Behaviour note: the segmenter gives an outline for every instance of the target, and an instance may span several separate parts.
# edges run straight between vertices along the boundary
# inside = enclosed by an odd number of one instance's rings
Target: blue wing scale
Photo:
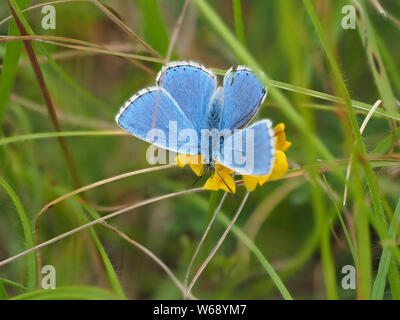
[[[169,150],[177,152],[186,144],[190,143],[190,137],[186,140],[179,141],[178,137],[179,133],[185,129],[189,129],[193,132],[197,131],[191,122],[182,111],[176,102],[167,91],[162,88],[156,87],[150,87],[140,91],[125,103],[116,117],[116,121],[118,125],[130,133],[143,140]],[[193,139],[190,145],[190,150],[184,150],[192,155],[198,153],[198,141]],[[150,131],[153,129],[158,130],[158,133]]]
[[[206,112],[208,105],[217,85],[217,80],[215,74],[201,65],[193,62],[172,62],[162,68],[157,77],[156,82],[158,86],[163,88],[170,93],[180,107],[183,112],[194,125],[199,132],[203,127],[203,123],[202,119],[206,116]]]
[[[258,111],[267,94],[267,90],[252,71],[248,68],[243,66],[239,66],[234,73],[232,68],[228,70],[224,78],[223,86],[224,90],[224,106],[221,121],[221,129],[232,129],[244,128],[252,119]]]
[[[275,146],[274,133],[271,122],[268,120],[262,120],[255,123],[247,128],[242,130],[238,130],[232,135],[226,138],[224,142],[221,146],[221,150],[217,159],[222,164],[240,174],[262,176],[269,174],[271,172],[275,158]]]

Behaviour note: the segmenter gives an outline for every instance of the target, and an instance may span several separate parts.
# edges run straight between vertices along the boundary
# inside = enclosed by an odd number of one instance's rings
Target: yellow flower
[[[291,142],[287,141],[286,142],[286,137],[285,130],[284,132],[285,127],[284,123],[280,123],[274,127],[275,136],[276,140],[276,150],[285,151],[291,146]]]
[[[184,167],[188,164],[195,173],[197,176],[201,176],[204,172],[204,166],[201,155],[200,154],[194,155],[179,154],[176,158],[177,165],[180,167]]]
[[[259,183],[260,186],[270,180],[275,180],[281,178],[285,174],[288,169],[288,163],[284,152],[291,146],[290,142],[286,140],[285,127],[282,122],[274,127],[275,136],[274,134],[276,152],[275,155],[275,160],[271,172],[267,175],[261,176],[243,175],[244,185],[248,191],[254,191]],[[215,172],[206,182],[203,188],[209,190],[217,191],[221,189],[230,192],[235,193],[236,189],[236,185],[232,174],[235,172],[219,163],[215,163]],[[200,154],[194,155],[179,154],[176,159],[178,166],[182,167],[189,165],[196,175],[200,176],[204,174],[204,162]]]
[[[212,190],[217,191],[221,189],[226,191],[229,192],[235,193],[236,189],[236,185],[234,179],[232,175],[234,171],[222,165],[223,164],[216,163],[215,166],[215,171],[211,177],[207,180],[203,188],[208,190]]]
[[[269,180],[276,180],[284,176],[284,175],[288,169],[288,165],[285,153],[284,153],[291,145],[290,141],[286,141],[285,127],[283,123],[280,123],[274,127],[275,137],[275,149],[276,147],[275,159],[272,170],[268,175],[262,176],[257,176],[243,175],[244,185],[248,191],[254,191],[258,184],[261,186]]]
[[[226,191],[235,193],[236,189],[235,181],[232,176],[233,170],[229,169],[222,165],[216,162],[215,167],[215,171],[211,177],[207,180],[203,188],[209,190],[217,191],[221,189]],[[183,167],[189,165],[196,175],[200,176],[204,174],[204,164],[201,155],[193,155],[179,154],[176,159],[177,165]]]

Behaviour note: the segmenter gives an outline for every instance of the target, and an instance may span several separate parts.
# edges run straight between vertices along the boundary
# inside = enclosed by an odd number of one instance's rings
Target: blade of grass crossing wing
[[[205,0],[193,0],[198,9],[219,34],[231,48],[237,57],[253,70],[262,82],[267,86],[270,93],[279,105],[281,110],[304,135],[309,137],[312,140],[315,147],[322,156],[329,160],[333,160],[333,156],[330,152],[317,136],[313,136],[310,132],[307,124],[285,96],[273,85],[271,79],[263,71],[261,67],[258,63],[248,51],[235,37],[226,26],[220,18]],[[338,172],[336,173],[340,175],[342,173]]]

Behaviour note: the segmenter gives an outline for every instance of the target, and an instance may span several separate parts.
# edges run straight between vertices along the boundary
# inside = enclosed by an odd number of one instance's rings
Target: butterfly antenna
[[[217,168],[215,166],[215,171],[216,171],[219,177],[223,182],[230,192],[235,199],[236,200],[238,201],[239,199],[234,193],[232,190],[227,184],[220,174]]]

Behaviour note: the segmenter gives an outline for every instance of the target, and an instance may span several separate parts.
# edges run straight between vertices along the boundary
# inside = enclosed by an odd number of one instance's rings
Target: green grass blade
[[[32,42],[33,47],[37,46],[48,61],[49,66],[44,65],[44,71],[48,71],[50,68],[58,74],[59,78],[53,76],[52,72],[45,72],[45,75],[51,77],[49,83],[60,81],[59,79],[62,79],[62,86],[65,87],[65,85],[69,86],[75,93],[83,99],[88,101],[88,103],[91,103],[104,110],[108,110],[109,106],[102,101],[102,100],[95,97],[88,91],[85,89],[60,67],[50,54],[42,43],[38,42]],[[15,0],[10,0],[10,1],[18,17],[21,21],[30,36],[34,36],[35,34],[33,30]]]
[[[159,53],[163,56],[165,56],[167,52],[169,44],[169,39],[168,32],[159,7],[157,0],[136,0],[135,2],[140,10],[138,11],[141,16],[141,24],[144,29],[144,37],[147,43]]]
[[[233,234],[248,247],[250,251],[254,254],[273,281],[284,299],[289,300],[293,300],[293,298],[275,270],[255,244],[246,236],[240,228],[234,225],[232,229]],[[231,221],[228,217],[221,212],[217,217],[224,225],[228,226]]]
[[[126,295],[120,282],[113,266],[101,242],[94,229],[95,228],[89,228],[89,231],[100,254],[104,264],[111,287],[118,297],[122,299],[126,299]],[[94,209],[87,205],[83,205],[87,212],[91,215],[93,219],[97,219],[101,217]],[[86,219],[86,224],[90,220]]]
[[[392,299],[393,300],[400,300],[400,280],[398,268],[395,260],[391,258],[391,263],[389,269],[388,276],[391,289]]]
[[[19,59],[21,54],[22,42],[10,42],[6,44],[6,49],[4,58],[3,67],[0,76],[0,125],[2,124],[5,116],[6,110],[13,88],[16,76],[18,64]],[[19,35],[18,28],[13,20],[10,24],[8,35],[11,36],[15,36]],[[23,9],[28,7],[30,0],[17,0],[19,7]]]
[[[29,220],[27,216],[24,208],[19,198],[15,192],[12,188],[4,179],[0,177],[0,184],[4,189],[7,193],[13,202],[17,210],[18,215],[24,235],[25,244],[26,250],[34,246],[34,241],[31,226]],[[28,290],[32,290],[37,287],[37,266],[34,252],[27,256],[27,272],[28,276],[27,281],[27,286]]]
[[[384,104],[389,111],[396,112],[398,113],[395,99],[386,71],[386,69],[383,63],[378,45],[374,28],[370,20],[369,19],[366,7],[363,1],[357,1],[357,9],[361,8],[359,17],[357,20],[357,26],[362,44],[364,45],[368,60],[371,69],[379,92],[382,98]]]
[[[372,154],[382,154],[387,152],[391,147],[393,138],[393,134],[391,133],[388,135],[383,139],[382,140],[372,152]],[[395,132],[394,135],[395,139],[399,139],[400,137],[400,127],[398,127]]]
[[[0,277],[0,300],[7,300],[8,298],[8,296],[5,288],[3,284],[3,281]]]
[[[371,298],[374,300],[379,300],[383,299],[384,292],[387,280],[387,276],[391,262],[392,253],[389,246],[384,246],[378,269],[378,273],[373,286]],[[389,234],[392,240],[395,240],[397,231],[399,227],[400,223],[400,198],[396,207],[394,216],[391,223],[389,230]]]
[[[232,0],[233,10],[234,15],[235,29],[237,38],[241,43],[244,47],[246,44],[245,37],[243,20],[242,7],[241,0]]]
[[[90,136],[107,136],[122,135],[126,135],[126,133],[122,131],[113,130],[109,131],[72,131],[52,132],[34,133],[23,135],[14,136],[0,139],[0,146],[8,145],[8,144],[26,141],[29,140],[44,139],[60,137],[67,137]]]
[[[386,46],[382,39],[380,37],[376,37],[376,38],[380,52],[381,53],[384,64],[387,66],[387,70],[388,74],[392,81],[392,83],[398,94],[400,94],[400,74],[396,65],[395,61]]]
[[[288,300],[293,300],[293,298],[276,272],[272,266],[262,253],[255,243],[244,233],[240,227],[234,225],[232,228],[232,232],[236,238],[244,244],[256,257],[264,269],[271,278],[275,285],[278,289],[284,298]],[[195,203],[199,205],[203,209],[208,209],[208,203],[205,199],[198,196],[199,195],[194,194],[192,199],[195,199]],[[231,220],[222,211],[217,215],[217,220],[221,222],[226,226],[230,225]]]
[[[108,291],[96,287],[84,286],[69,286],[67,287],[60,287],[56,289],[50,290],[38,290],[27,293],[22,294],[11,298],[11,300],[112,300],[119,299],[115,295]]]
[[[20,284],[14,281],[8,279],[2,278],[0,276],[0,283],[2,283],[4,285],[12,286],[12,287],[25,291],[27,290],[27,288]]]
[[[344,99],[349,122],[351,126],[356,143],[355,150],[359,155],[353,158],[361,157],[364,159],[361,163],[365,173],[371,195],[373,205],[379,226],[381,230],[386,227],[385,217],[382,204],[380,198],[380,192],[378,183],[376,177],[370,164],[366,157],[366,148],[356,119],[354,110],[352,107],[351,98],[345,83],[327,36],[324,31],[313,4],[311,0],[303,0],[304,4],[317,33],[330,65],[336,85]],[[370,282],[372,270],[368,267],[371,263],[370,258],[370,240],[367,236],[368,228],[365,224],[368,221],[362,216],[364,213],[358,214],[359,222],[358,229],[360,233],[358,238],[363,240],[358,243],[360,254],[363,253],[364,258],[360,260],[360,266],[364,272],[362,276],[361,298],[369,299],[370,295]],[[354,166],[353,175],[357,174],[358,161],[353,161]],[[358,204],[357,208],[361,209],[365,200],[357,199]],[[355,183],[360,183],[354,176]],[[354,190],[360,197],[359,190]],[[355,189],[361,189],[358,185]]]
[[[336,201],[335,197],[334,196],[332,187],[329,184],[324,174],[323,177],[325,184],[327,188],[327,192],[331,200],[334,205],[335,210],[342,228],[348,245],[354,262],[358,270],[359,268],[359,264],[355,249],[353,244],[349,233],[341,213],[342,207],[342,205]]]
[[[313,109],[334,112],[337,110],[335,106],[331,105],[324,104],[318,103],[305,103],[307,104],[302,104],[301,107],[311,108]],[[390,112],[383,110],[376,110],[372,116],[374,118],[385,118],[389,120],[393,120],[400,121],[400,115],[394,114]],[[358,114],[362,114],[366,115],[372,106],[367,104],[365,104],[366,106],[361,107],[353,103],[353,107]]]
[[[236,38],[225,25],[221,19],[205,0],[194,0],[195,3],[198,9],[224,40],[231,48],[237,57],[254,71],[260,80],[264,83],[284,114],[288,117],[301,133],[310,138],[318,152],[325,158],[329,160],[333,160],[333,156],[317,136],[311,134],[306,122],[304,120],[295,109],[289,101],[272,83],[270,79],[258,63],[248,51]]]
[[[284,90],[316,98],[323,100],[332,102],[336,103],[345,104],[345,100],[341,97],[318,91],[284,82],[270,79],[269,82],[271,86]],[[388,119],[391,119],[400,121],[400,114],[384,110],[377,109],[372,116],[374,117],[378,116],[378,115]],[[363,113],[368,113],[372,107],[372,105],[367,103],[352,99],[351,100],[352,107]],[[213,69],[214,72],[220,75],[224,75],[226,71],[218,69]],[[322,108],[334,111],[334,107],[325,106]]]
[[[96,232],[94,227],[89,227],[88,231],[99,254],[101,258],[104,265],[107,276],[111,287],[116,296],[120,299],[125,299],[127,298],[113,266]],[[88,205],[82,203],[75,198],[73,198],[69,203],[71,210],[77,213],[79,220],[80,224],[85,224],[90,222],[90,216],[94,219],[100,218],[100,215],[93,209]],[[58,197],[68,193],[69,191],[67,188],[61,187],[56,188],[56,193]]]

